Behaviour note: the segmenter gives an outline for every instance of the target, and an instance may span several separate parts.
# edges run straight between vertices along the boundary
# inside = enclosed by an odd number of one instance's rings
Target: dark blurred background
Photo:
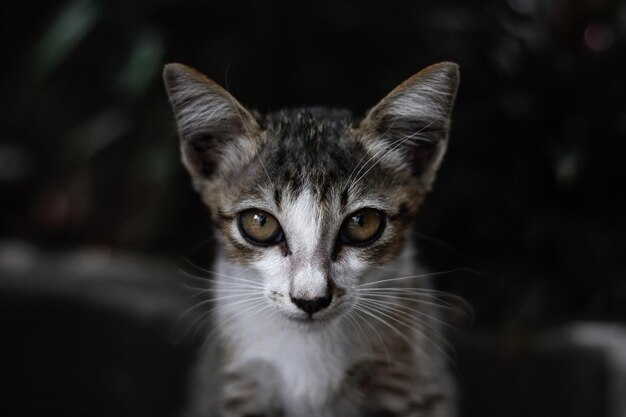
[[[69,0],[52,2],[4,1],[0,6],[2,36],[0,166],[0,257],[3,309],[14,358],[25,358],[24,344],[40,346],[33,356],[49,351],[33,323],[49,329],[45,317],[62,327],[64,333],[46,332],[48,343],[87,337],[118,340],[94,331],[94,323],[104,320],[99,329],[116,328],[103,314],[128,314],[110,303],[75,332],[67,323],[93,306],[90,291],[72,292],[73,285],[55,285],[85,273],[77,273],[74,262],[103,265],[101,275],[128,278],[128,268],[116,273],[120,255],[141,260],[128,263],[171,265],[185,258],[210,266],[212,232],[207,213],[194,193],[179,160],[174,124],[160,79],[164,62],[181,62],[193,66],[226,87],[246,106],[264,111],[309,104],[348,108],[361,115],[400,82],[429,64],[444,60],[460,63],[461,79],[449,150],[434,188],[419,217],[416,235],[423,262],[434,271],[469,268],[438,278],[437,285],[466,298],[476,309],[470,333],[482,335],[476,341],[497,347],[460,355],[460,372],[480,385],[478,357],[488,361],[503,347],[533,345],[534,336],[577,322],[623,324],[626,319],[626,205],[623,197],[626,179],[626,6],[625,0],[553,0],[329,1],[172,1]],[[22,415],[26,403],[47,415],[124,415],[124,400],[115,412],[93,411],[87,399],[83,408],[71,408],[63,395],[44,405],[26,394],[40,368],[22,372],[20,360],[2,381],[22,393],[4,398],[5,415]],[[543,369],[558,387],[564,380],[598,388],[588,414],[580,407],[563,415],[625,416],[608,411],[603,361],[589,378],[572,379],[555,374],[570,368],[570,357],[557,352],[553,357],[569,359],[557,365],[542,357],[526,389],[539,390],[532,379],[545,381]],[[133,411],[133,415],[167,415],[178,406],[190,349],[177,345],[172,361],[162,360],[178,378],[170,407]],[[46,381],[60,371],[94,364],[89,354],[77,366],[74,354],[66,354],[68,362],[44,372]],[[465,415],[530,415],[479,410],[480,400],[469,391]],[[524,357],[493,377],[494,382],[504,374],[513,380]],[[126,389],[132,394],[148,372],[159,373],[148,365]],[[146,323],[121,320],[133,336]],[[149,305],[154,285],[146,277],[144,298]],[[73,311],[63,300],[69,298],[78,301]],[[591,363],[572,355],[571,364]],[[571,403],[575,390],[565,394],[564,403]],[[135,342],[150,349],[147,337]],[[548,404],[555,398],[548,396],[536,404]]]

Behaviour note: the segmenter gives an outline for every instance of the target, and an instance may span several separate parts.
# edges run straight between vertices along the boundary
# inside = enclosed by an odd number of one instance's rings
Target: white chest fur
[[[351,344],[348,337],[339,324],[333,324],[323,329],[310,330],[302,329],[284,320],[280,320],[268,313],[260,313],[238,322],[231,328],[235,349],[234,360],[244,366],[246,362],[259,359],[271,363],[279,373],[281,382],[280,392],[283,400],[288,409],[299,410],[310,408],[315,409],[321,407],[338,387],[342,380],[346,369],[352,361],[349,353]]]

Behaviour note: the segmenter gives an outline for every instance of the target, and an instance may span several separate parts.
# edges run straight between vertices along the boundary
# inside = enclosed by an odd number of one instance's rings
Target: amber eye
[[[345,219],[340,232],[340,239],[342,243],[357,246],[364,246],[379,238],[385,226],[385,219],[383,213],[377,210],[370,208],[365,208],[351,214]]]
[[[250,209],[239,214],[239,227],[240,231],[245,238],[252,243],[263,246],[268,246],[280,242],[283,237],[282,230],[277,220],[270,214],[264,211],[257,209]]]

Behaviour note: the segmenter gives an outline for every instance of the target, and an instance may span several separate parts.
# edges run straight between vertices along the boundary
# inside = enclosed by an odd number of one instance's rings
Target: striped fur
[[[222,88],[194,70],[179,64],[166,65],[164,78],[180,134],[183,160],[217,227],[219,245],[211,292],[216,302],[212,321],[217,330],[198,367],[189,415],[257,416],[453,416],[454,390],[439,349],[433,340],[439,337],[437,308],[428,295],[428,280],[394,279],[420,274],[409,237],[415,215],[432,183],[446,148],[451,110],[459,78],[456,64],[444,63],[429,67],[401,84],[359,121],[348,112],[318,108],[285,110],[262,117],[248,111]],[[259,209],[275,217],[281,226],[284,239],[269,246],[255,245],[241,232],[237,216],[248,209]],[[353,213],[366,208],[378,210],[385,222],[378,238],[364,246],[345,243],[340,230]],[[304,311],[298,300],[329,300],[318,312]]]

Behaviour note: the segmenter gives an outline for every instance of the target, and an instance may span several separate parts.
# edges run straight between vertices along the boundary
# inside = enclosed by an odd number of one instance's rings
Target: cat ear
[[[391,158],[397,155],[406,163],[410,164],[412,171],[428,189],[431,185],[446,148],[451,112],[459,81],[458,65],[450,62],[442,62],[428,67],[403,82],[371,109],[359,127],[367,144],[375,155],[378,151],[381,158],[388,154]]]
[[[248,154],[255,145],[251,139],[260,132],[260,128],[254,117],[233,97],[219,85],[194,69],[184,65],[174,63],[165,65],[163,76],[170,103],[175,114],[181,145],[183,162],[194,179],[198,181],[211,177],[218,167],[230,164],[232,168]]]

